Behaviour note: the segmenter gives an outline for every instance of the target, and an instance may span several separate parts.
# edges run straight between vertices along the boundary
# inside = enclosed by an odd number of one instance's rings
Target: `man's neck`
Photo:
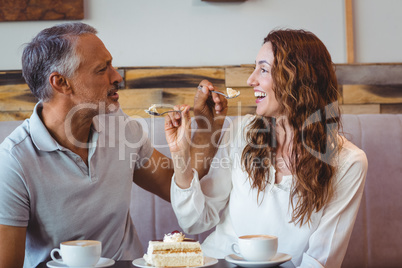
[[[73,107],[67,107],[60,105],[54,105],[50,103],[44,103],[43,108],[41,112],[38,111],[42,121],[51,135],[59,144],[83,157],[87,154],[88,150],[87,145],[90,137],[92,121],[94,116],[86,114],[80,111],[75,113],[72,117],[68,115]],[[82,160],[87,161],[87,158]]]

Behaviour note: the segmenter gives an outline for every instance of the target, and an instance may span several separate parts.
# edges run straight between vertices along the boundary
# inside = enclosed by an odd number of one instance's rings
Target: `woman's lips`
[[[257,98],[255,102],[257,103],[255,104],[257,104],[263,101],[264,98]]]
[[[254,90],[254,94],[256,98],[256,102],[257,104],[261,102],[267,95],[265,92],[258,90]]]

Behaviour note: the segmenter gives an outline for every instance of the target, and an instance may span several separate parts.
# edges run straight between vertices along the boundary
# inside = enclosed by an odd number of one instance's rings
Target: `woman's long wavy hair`
[[[264,43],[271,42],[274,56],[274,60],[271,71],[274,92],[283,112],[294,132],[291,149],[290,170],[295,178],[292,185],[290,199],[292,210],[292,222],[302,225],[311,221],[312,212],[321,210],[329,201],[333,195],[333,186],[332,180],[336,171],[334,159],[341,146],[338,135],[341,128],[340,111],[338,104],[339,93],[335,71],[330,55],[325,46],[313,33],[302,30],[292,30],[286,29],[273,31],[264,39]],[[257,188],[259,192],[263,192],[269,181],[276,178],[269,178],[269,165],[264,164],[274,150],[271,145],[272,134],[269,119],[257,116],[248,126],[246,135],[247,145],[242,152],[242,164],[249,176],[253,188]]]

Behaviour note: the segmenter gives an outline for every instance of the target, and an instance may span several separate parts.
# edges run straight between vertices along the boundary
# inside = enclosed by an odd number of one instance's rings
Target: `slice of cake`
[[[235,97],[241,94],[240,93],[240,92],[231,88],[227,88],[227,95],[231,98]]]
[[[147,109],[150,111],[155,113],[159,113],[158,112],[156,108],[156,104],[154,104]]]
[[[163,242],[159,241],[149,241],[149,244],[147,252],[144,256],[144,260],[149,264],[156,267],[187,267],[202,266],[204,263],[203,253],[202,252],[200,243],[196,241],[187,239],[185,237],[182,233],[178,232],[174,232],[165,235]]]

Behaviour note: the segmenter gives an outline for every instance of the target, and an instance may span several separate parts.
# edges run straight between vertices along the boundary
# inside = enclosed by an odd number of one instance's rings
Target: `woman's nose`
[[[247,84],[250,86],[255,86],[256,84],[256,79],[255,81],[254,72],[256,71],[253,71],[247,80]]]

